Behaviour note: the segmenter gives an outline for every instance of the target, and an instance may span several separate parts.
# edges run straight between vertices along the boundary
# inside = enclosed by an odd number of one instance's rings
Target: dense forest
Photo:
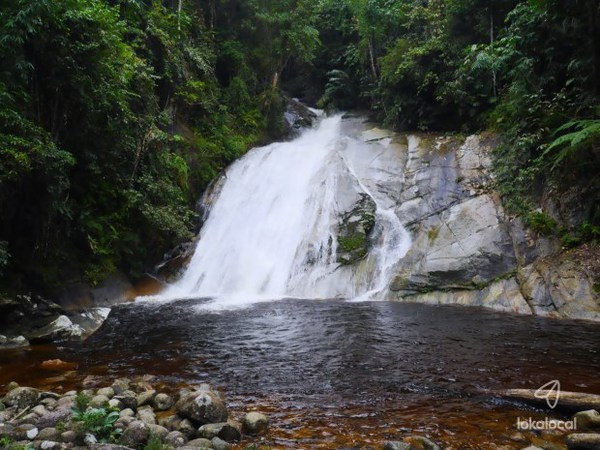
[[[198,230],[194,205],[202,189],[224,168],[252,146],[283,137],[283,112],[288,95],[330,111],[353,109],[370,110],[376,119],[393,129],[466,133],[490,129],[502,137],[495,164],[498,188],[510,213],[521,215],[537,232],[557,234],[569,246],[600,237],[600,42],[600,3],[596,0],[444,0],[62,0],[4,0],[0,12],[0,290],[11,292],[31,290],[47,293],[77,276],[94,284],[119,268],[135,279],[160,259],[166,250],[190,238]],[[583,222],[565,230],[536,206],[543,189],[559,194],[575,187],[585,209]]]

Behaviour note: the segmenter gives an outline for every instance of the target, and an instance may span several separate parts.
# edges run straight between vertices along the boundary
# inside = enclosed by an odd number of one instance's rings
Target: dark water
[[[226,391],[233,410],[241,413],[253,406],[271,412],[274,422],[271,444],[306,448],[372,445],[411,433],[426,434],[452,448],[525,448],[514,440],[516,417],[558,417],[547,411],[535,411],[522,404],[502,401],[486,393],[488,389],[536,388],[553,379],[559,379],[563,389],[600,394],[600,326],[595,324],[499,314],[483,310],[390,303],[348,303],[340,301],[286,300],[254,304],[247,308],[214,313],[201,310],[202,300],[184,300],[171,303],[128,304],[115,309],[103,327],[83,344],[38,349],[28,353],[0,353],[0,367],[8,370],[0,379],[3,384],[9,375],[49,387],[77,382],[90,373],[106,377],[155,374],[163,384],[172,385],[208,382]],[[56,357],[79,363],[79,371],[60,378],[33,369],[40,360]],[[562,444],[564,437],[525,435],[526,443],[547,440]]]

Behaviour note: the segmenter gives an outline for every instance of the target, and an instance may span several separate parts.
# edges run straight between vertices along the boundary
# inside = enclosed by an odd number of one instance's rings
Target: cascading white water
[[[160,298],[203,297],[216,297],[215,304],[235,304],[282,297],[372,299],[384,290],[392,276],[395,263],[408,251],[411,239],[394,212],[392,206],[377,189],[377,174],[370,170],[368,163],[389,146],[389,142],[368,143],[341,133],[342,116],[323,119],[317,128],[307,131],[293,142],[277,143],[252,150],[228,168],[222,188],[200,233],[194,256],[182,278],[163,292]],[[376,220],[371,248],[366,258],[350,266],[342,266],[336,261],[337,241],[336,233],[341,215],[350,209],[359,194],[369,195],[377,205]]]

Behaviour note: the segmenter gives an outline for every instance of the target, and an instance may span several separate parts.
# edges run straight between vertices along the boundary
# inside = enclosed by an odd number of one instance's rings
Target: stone
[[[133,410],[137,410],[137,398],[136,394],[132,391],[127,390],[119,394],[114,396],[113,398],[121,403],[126,410],[128,408]]]
[[[71,443],[75,442],[77,438],[77,434],[73,431],[72,430],[68,430],[62,433],[61,432],[60,439],[61,441],[67,443]]]
[[[32,440],[36,438],[39,433],[39,429],[33,424],[25,423],[26,424],[21,424],[14,427],[13,432],[11,437],[17,440],[26,440],[24,439]]]
[[[65,422],[69,420],[71,416],[71,413],[69,407],[58,407],[53,411],[40,417],[37,421],[37,425],[40,429],[47,428],[54,428],[61,422]]]
[[[210,449],[212,448],[212,444],[210,440],[203,438],[200,438],[189,441],[186,445],[186,447],[192,448],[203,449]]]
[[[142,393],[138,394],[136,398],[138,407],[148,405],[152,403],[154,398],[156,395],[156,391],[154,390],[147,390],[149,391],[140,392]]]
[[[173,447],[176,448],[183,446],[187,441],[187,440],[186,436],[182,433],[178,431],[170,431],[164,439],[164,443]]]
[[[228,413],[224,403],[215,392],[211,391],[197,391],[188,394],[179,399],[175,406],[178,414],[199,424],[214,423],[223,422],[227,420]]]
[[[97,395],[101,395],[105,396],[110,399],[112,399],[113,396],[114,398],[115,393],[114,389],[111,387],[105,387],[97,390]]]
[[[156,423],[156,417],[154,413],[154,412],[150,406],[145,406],[138,408],[138,410],[136,416],[138,419],[149,425],[155,425]]]
[[[420,450],[442,450],[439,446],[427,438],[422,436],[409,436],[404,440],[411,444],[411,449]]]
[[[522,449],[523,450],[545,450],[541,448],[536,446],[529,446]]]
[[[164,416],[159,418],[158,420],[158,424],[170,430],[177,430],[182,419],[179,416],[175,415],[170,415],[168,416]]]
[[[561,391],[557,404],[555,408],[559,410],[576,411],[581,411],[600,408],[600,395],[579,392]],[[524,389],[506,389],[502,390],[493,391],[493,394],[502,397],[520,400],[541,407],[547,407],[546,397],[539,394],[540,390]],[[548,396],[553,394],[549,391],[547,391]],[[542,395],[545,392],[541,391]]]
[[[45,398],[40,401],[40,404],[45,406],[49,411],[52,411],[57,403],[57,400],[52,398]]]
[[[264,433],[268,427],[269,422],[267,416],[261,413],[257,412],[251,412],[246,414],[243,420],[242,425],[242,429],[245,434],[258,435]]]
[[[13,406],[20,410],[33,407],[37,404],[40,399],[40,391],[36,389],[28,387],[18,387],[9,391],[4,398],[3,402],[8,406]]]
[[[211,439],[217,437],[227,442],[238,441],[241,439],[241,434],[239,428],[232,422],[225,422],[221,423],[209,424],[204,425],[199,428],[198,433],[202,438]]]
[[[40,417],[48,413],[48,412],[45,406],[43,405],[37,405],[32,409],[32,413],[33,413]]]
[[[383,450],[413,450],[410,444],[404,442],[398,441],[387,441],[389,442],[385,442],[383,446]]]
[[[108,396],[102,395],[95,395],[90,401],[90,406],[91,406],[95,408],[100,408],[104,407],[108,404],[109,400]]]
[[[169,430],[168,430],[164,427],[160,425],[154,424],[150,424],[149,427],[150,432],[150,436],[154,436],[161,440],[161,441],[165,439],[165,437],[169,434]]]
[[[218,437],[215,437],[211,439],[211,444],[213,449],[216,450],[230,450],[232,447],[232,445]]]
[[[63,340],[78,338],[82,336],[83,332],[82,328],[74,324],[66,315],[60,315],[50,323],[27,334],[29,341],[33,343],[48,343]]]
[[[133,417],[135,416],[135,412],[131,409],[130,408],[126,408],[122,410],[121,410],[119,415],[121,416],[119,417]]]
[[[45,428],[41,429],[37,437],[38,441],[39,440],[58,441],[60,438],[60,434],[57,429],[52,427],[47,427],[49,428]]]
[[[600,429],[600,413],[594,409],[577,412],[574,416],[574,420],[576,420],[577,426],[577,431],[591,431]]]
[[[369,239],[375,223],[376,205],[373,199],[367,194],[361,193],[358,200],[351,210],[342,214],[339,222],[337,240],[338,242],[336,258],[337,262],[346,265],[355,263],[365,257],[369,251],[370,245]]]
[[[142,445],[146,443],[149,437],[150,431],[149,426],[145,423],[141,421],[132,421],[127,427],[122,434],[118,440],[119,444],[134,448]]]
[[[122,402],[117,399],[113,398],[112,398],[108,401],[108,405],[111,409],[122,410],[124,409],[124,406]]]
[[[177,431],[179,431],[183,433],[188,439],[192,439],[196,437],[197,431],[196,427],[193,425],[191,421],[187,419],[182,419],[177,425]]]
[[[21,348],[26,347],[30,345],[29,341],[23,336],[21,335],[10,337],[5,336],[0,334],[0,349],[5,348],[3,349]]]
[[[129,390],[131,381],[127,378],[119,378],[113,382],[112,387],[115,394],[116,395],[120,395],[124,392]]]
[[[567,436],[566,442],[568,450],[600,450],[600,434],[594,433],[574,433]]]
[[[169,409],[173,406],[174,402],[172,397],[164,393],[159,393],[154,397],[153,402],[154,408],[159,411],[164,411]]]
[[[64,361],[60,359],[55,359],[51,360],[46,360],[41,363],[40,366],[42,369],[58,371],[65,371],[74,370],[79,366],[75,363],[69,362]]]

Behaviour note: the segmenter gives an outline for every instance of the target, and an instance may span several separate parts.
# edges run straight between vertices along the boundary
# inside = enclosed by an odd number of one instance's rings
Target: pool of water
[[[203,307],[209,300],[191,299],[169,302],[130,303],[116,307],[100,330],[82,343],[0,352],[0,387],[13,379],[21,384],[59,390],[71,389],[91,374],[108,381],[121,376],[154,375],[162,386],[171,387],[207,382],[225,391],[235,417],[254,407],[270,413],[273,425],[266,442],[276,447],[321,448],[377,447],[385,440],[413,434],[426,435],[451,449],[524,448],[528,443],[551,442],[561,449],[565,437],[553,434],[525,433],[515,436],[517,417],[561,417],[558,413],[533,409],[525,405],[496,398],[488,391],[507,388],[536,388],[553,379],[559,379],[563,389],[600,394],[600,324],[501,314],[474,308],[442,307],[384,302],[351,303],[338,300],[284,300],[257,303],[231,310],[214,311]],[[78,370],[64,373],[43,371],[39,365],[43,360],[57,358],[78,364]]]

